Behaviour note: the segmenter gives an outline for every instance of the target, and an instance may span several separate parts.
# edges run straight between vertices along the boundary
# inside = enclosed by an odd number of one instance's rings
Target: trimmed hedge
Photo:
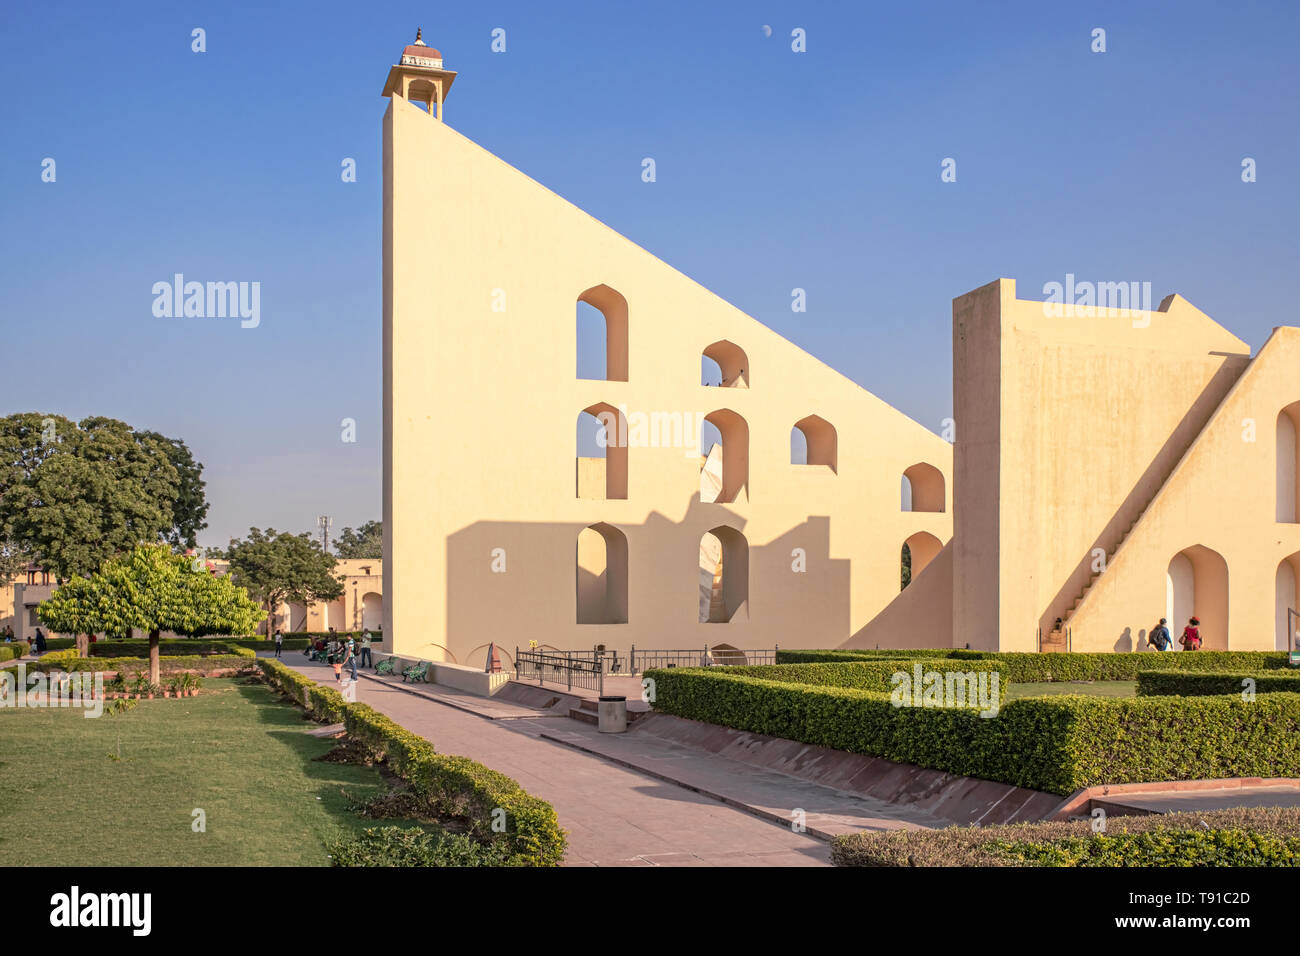
[[[5,662],[23,656],[28,650],[28,645],[24,642],[8,642],[4,643],[0,643],[0,662]]]
[[[1185,830],[1155,830],[1137,834],[1099,835],[1048,842],[996,841],[987,848],[993,853],[1006,857],[1018,866],[1081,867],[1227,867],[1296,866],[1300,856],[1300,837],[1279,838],[1242,830],[1202,829]]]
[[[1085,680],[1102,681],[1134,681],[1141,670],[1166,670],[1233,673],[1282,669],[1288,667],[1288,654],[1284,651],[1234,651],[1082,653],[992,652],[955,649],[950,653],[953,658],[963,660],[998,660],[1006,665],[1010,679],[1018,683]]]
[[[343,722],[345,709],[348,705],[342,694],[332,688],[326,687],[284,665],[274,658],[261,658],[256,661],[270,685],[288,696],[304,708],[312,718],[330,724]]]
[[[350,631],[338,631],[332,634],[328,631],[320,632],[283,632],[283,637],[287,648],[291,639],[302,642],[298,647],[305,647],[308,642],[318,639],[342,638],[351,637],[359,641],[365,629]],[[372,643],[380,643],[384,639],[381,631],[372,629],[370,631]]]
[[[1229,865],[1224,855],[1232,841],[1215,836],[1206,841],[1188,838],[1189,831],[1203,834],[1234,831],[1285,843],[1300,838],[1300,808],[1261,808],[1257,807],[1137,816],[1109,816],[1106,821],[1106,839],[1120,842],[1090,846],[1092,821],[1088,818],[991,826],[952,826],[940,829],[863,831],[836,837],[832,844],[832,862],[838,866],[889,867],[1001,867],[1031,865],[1098,865],[1084,860],[1108,858],[1127,866],[1196,865],[1218,855],[1217,865]],[[1015,851],[1007,852],[1008,844],[1023,847],[1017,860]],[[1151,840],[1128,840],[1149,833]]]
[[[469,834],[484,842],[503,843],[509,848],[511,865],[552,866],[562,862],[567,842],[551,804],[529,794],[511,778],[462,756],[439,755],[428,741],[365,704],[348,704],[341,695],[273,659],[259,659],[259,664],[269,683],[305,707],[312,716],[332,723],[343,720],[349,737],[363,745],[377,760],[381,760],[439,815],[459,817],[469,823]],[[493,831],[493,810],[505,810],[505,833]]]
[[[1064,795],[1086,786],[1151,781],[1262,776],[1300,776],[1300,694],[1261,694],[1251,703],[1236,697],[1194,697],[1097,698],[1067,695],[1018,699],[1002,705],[996,717],[983,718],[973,709],[893,706],[888,693],[783,683],[710,670],[674,668],[646,672],[655,682],[655,709],[681,717]]]
[[[132,657],[82,658],[77,655],[76,648],[50,652],[31,662],[26,662],[29,668],[46,673],[53,671],[80,672],[112,672],[130,675],[149,672],[149,661],[147,657]],[[160,656],[160,675],[186,671],[194,671],[207,675],[217,671],[249,671],[257,659],[249,652],[202,656]]]
[[[778,649],[775,656],[777,664],[813,663],[904,658],[914,658],[947,657],[952,654],[952,648],[906,649],[848,650],[831,649],[827,650],[792,650]]]
[[[1248,674],[1244,673],[1230,674],[1159,670],[1138,672],[1137,696],[1187,696],[1240,695],[1248,688],[1244,681],[1253,680],[1252,690],[1257,693],[1283,692],[1300,693],[1300,673],[1293,671]]]
[[[1166,670],[1232,673],[1248,673],[1288,668],[1288,653],[1284,651],[1235,651],[1084,653],[997,652],[961,649],[922,649],[912,650],[777,650],[777,664],[878,660],[901,658],[949,658],[966,661],[996,661],[1002,664],[1006,678],[1017,683],[1065,681],[1132,681],[1143,670]]]
[[[887,660],[851,661],[741,666],[728,666],[725,673],[759,678],[786,683],[858,689],[888,693],[894,688],[893,676],[901,671],[912,677],[917,663],[926,671],[942,668],[946,662],[948,669],[965,673],[998,673],[1000,688],[1004,689],[1009,683],[1005,666],[997,661],[957,661],[945,658],[930,658],[911,660],[898,658]]]
[[[234,641],[187,640],[159,640],[159,655],[180,656],[230,655],[252,658],[256,656],[254,651]],[[88,646],[91,658],[149,657],[150,647],[148,640],[113,640],[109,641],[98,641]]]

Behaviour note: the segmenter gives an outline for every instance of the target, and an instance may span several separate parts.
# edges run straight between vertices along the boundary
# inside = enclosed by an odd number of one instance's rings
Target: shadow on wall
[[[745,520],[721,505],[702,503],[692,494],[681,521],[653,511],[640,525],[597,519],[589,523],[484,521],[467,526],[447,538],[447,644],[454,663],[483,666],[489,641],[513,650],[530,642],[563,649],[606,648],[692,648],[724,644],[742,649],[781,646],[835,646],[843,641],[851,620],[850,560],[829,557],[830,518],[814,515],[765,545],[746,539]],[[701,567],[705,553],[715,556],[708,569]]]

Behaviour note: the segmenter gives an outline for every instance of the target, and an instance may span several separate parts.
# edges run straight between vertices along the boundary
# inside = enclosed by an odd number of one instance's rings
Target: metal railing
[[[598,647],[588,650],[565,651],[516,648],[515,664],[516,680],[563,684],[568,688],[578,687],[603,693],[604,676],[630,676],[655,668],[775,664],[778,648],[764,649],[699,648],[695,649],[638,649],[633,644],[628,655]]]
[[[515,663],[516,679],[523,681],[536,680],[539,685],[546,683],[563,684],[571,691],[575,686],[602,694],[606,665],[601,652],[546,651],[516,648]]]

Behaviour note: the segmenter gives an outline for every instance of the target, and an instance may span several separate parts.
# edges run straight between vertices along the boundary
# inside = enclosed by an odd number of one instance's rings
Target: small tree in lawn
[[[158,684],[160,676],[159,641],[162,630],[190,636],[252,633],[262,615],[259,606],[230,579],[211,575],[206,569],[196,569],[191,559],[172,553],[166,545],[144,545],[122,557],[105,563],[99,572],[88,577],[76,577],[60,587],[38,609],[39,618],[54,632],[125,634],[134,627],[148,632],[150,644],[150,680]]]
[[[267,615],[267,637],[272,636],[277,608],[286,602],[309,603],[335,600],[345,592],[342,582],[335,574],[336,558],[328,553],[309,535],[251,528],[246,541],[232,540],[228,551],[231,573],[236,583],[247,589],[250,595],[265,604]]]

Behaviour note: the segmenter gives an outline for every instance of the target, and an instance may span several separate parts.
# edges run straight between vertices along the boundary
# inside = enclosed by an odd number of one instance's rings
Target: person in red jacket
[[[1189,624],[1185,627],[1182,635],[1180,639],[1180,643],[1185,651],[1194,651],[1200,649],[1202,641],[1199,631],[1199,619],[1194,616],[1189,619]]]

